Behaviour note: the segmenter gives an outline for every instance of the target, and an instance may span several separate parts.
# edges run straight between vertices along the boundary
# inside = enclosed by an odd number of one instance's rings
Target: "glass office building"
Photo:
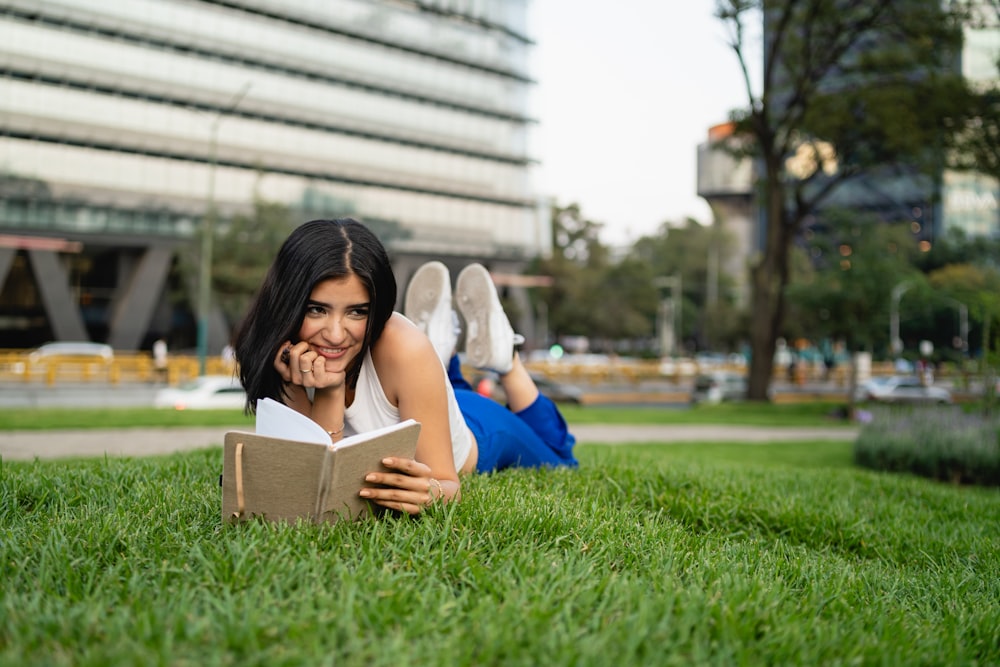
[[[208,210],[214,209],[223,228],[232,215],[252,213],[255,200],[278,203],[304,218],[349,215],[368,221],[383,234],[401,283],[429,256],[457,265],[476,258],[501,271],[516,271],[526,260],[548,251],[548,220],[529,180],[528,51],[526,0],[0,0],[0,346],[28,346],[45,338],[102,340],[120,349],[139,349],[158,337],[186,331],[178,303],[194,304],[193,287],[176,269],[178,258],[198,253],[197,233]],[[215,312],[210,337],[213,352],[225,343],[227,323]]]
[[[995,178],[983,174],[945,170],[942,176],[942,213],[946,228],[959,228],[969,236],[983,236],[1000,238],[1000,187]],[[997,63],[1000,58],[1000,18],[993,7],[985,4],[971,7],[976,13],[976,21],[964,31],[964,41],[961,57],[961,72],[973,86],[989,87],[996,84],[998,74]]]

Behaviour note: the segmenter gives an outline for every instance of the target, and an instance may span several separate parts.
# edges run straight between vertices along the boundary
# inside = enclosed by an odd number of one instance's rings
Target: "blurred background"
[[[914,374],[929,368],[963,386],[992,386],[1000,324],[1000,227],[997,177],[1000,173],[1000,10],[994,1],[900,0],[866,7],[834,0],[803,0],[671,3],[637,0],[590,6],[541,0],[0,0],[0,374],[3,379],[59,378],[41,364],[40,345],[54,341],[105,346],[75,351],[100,357],[113,350],[112,379],[171,382],[232,369],[228,339],[281,241],[294,226],[312,218],[353,216],[369,224],[387,244],[400,285],[427,259],[443,260],[455,272],[472,260],[488,266],[537,370],[569,363],[626,379],[687,377],[721,368],[743,375],[750,398],[768,398],[772,382],[860,384],[873,374]]]

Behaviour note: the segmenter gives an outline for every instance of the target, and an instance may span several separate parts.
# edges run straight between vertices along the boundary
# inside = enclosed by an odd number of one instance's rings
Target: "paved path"
[[[73,457],[157,455],[221,445],[226,427],[198,428],[143,428],[131,429],[0,432],[0,457],[4,460],[25,460]],[[571,428],[579,443],[613,444],[653,442],[660,443],[703,441],[730,441],[750,444],[794,440],[854,440],[858,429],[850,427],[822,427],[818,428],[687,425],[584,425]],[[234,426],[237,430],[246,427]]]

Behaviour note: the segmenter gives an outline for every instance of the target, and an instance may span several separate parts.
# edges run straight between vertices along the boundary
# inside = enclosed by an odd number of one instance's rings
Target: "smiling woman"
[[[295,229],[282,246],[246,316],[234,335],[234,347],[250,413],[260,398],[276,399],[318,423],[335,443],[348,436],[373,431],[410,419],[422,424],[414,458],[390,457],[382,461],[387,470],[368,472],[361,496],[391,509],[415,514],[434,501],[458,499],[461,473],[486,472],[512,466],[576,466],[572,451],[575,441],[554,403],[541,394],[515,351],[515,335],[503,311],[489,273],[481,265],[468,265],[457,278],[456,303],[467,325],[466,354],[473,364],[499,373],[510,409],[479,395],[462,379],[456,357],[450,277],[443,264],[431,261],[416,272],[407,291],[408,318],[393,311],[397,294],[395,277],[384,246],[360,221],[346,219],[310,221]]]

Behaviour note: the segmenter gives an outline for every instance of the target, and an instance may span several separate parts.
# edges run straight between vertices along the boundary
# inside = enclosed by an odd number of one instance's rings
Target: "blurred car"
[[[112,361],[114,356],[112,347],[106,344],[84,341],[60,341],[47,343],[30,352],[28,357],[30,362],[37,363],[53,358],[88,360],[107,362]]]
[[[238,379],[228,375],[205,375],[174,388],[164,388],[159,390],[154,397],[154,407],[180,410],[215,409],[241,409],[245,406],[246,394]]]
[[[891,404],[906,403],[933,403],[946,404],[952,402],[952,394],[948,389],[932,385],[926,385],[916,376],[885,376],[871,379],[859,386],[854,398],[859,401],[867,401]]]
[[[582,404],[583,391],[577,386],[552,380],[543,375],[531,373],[531,375],[540,393],[546,396],[556,403],[563,403]]]
[[[727,371],[716,371],[696,375],[690,397],[690,403],[695,404],[702,403],[715,404],[727,401],[740,400],[746,397],[748,384],[746,376],[738,373]]]
[[[540,373],[529,372],[540,393],[557,403],[583,404],[583,393],[581,389],[574,385],[553,380]],[[506,404],[506,395],[496,376],[492,374],[484,377],[489,381],[489,396],[494,400],[502,404]],[[472,385],[478,387],[482,381],[481,377]]]

